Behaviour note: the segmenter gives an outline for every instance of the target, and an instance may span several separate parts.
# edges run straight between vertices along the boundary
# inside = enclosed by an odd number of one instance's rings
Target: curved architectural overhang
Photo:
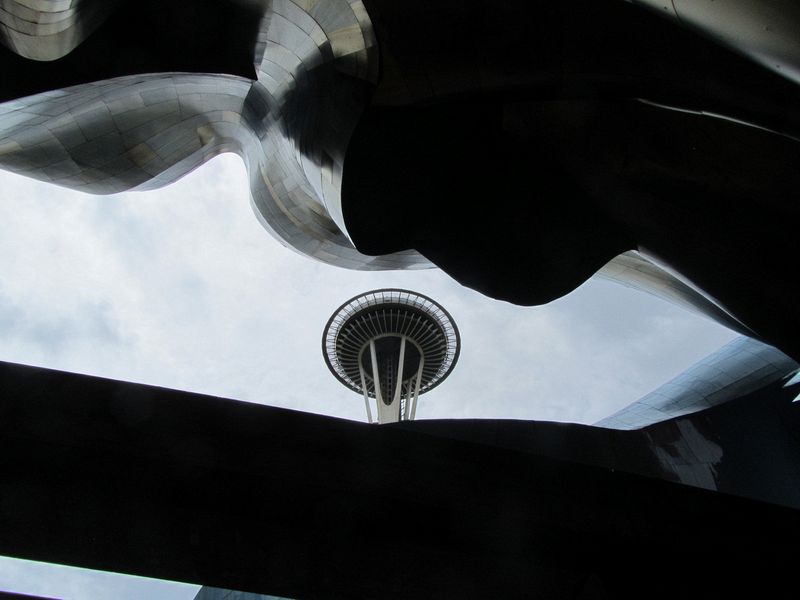
[[[29,59],[40,61],[52,61],[64,57],[80,44],[89,35],[113,12],[122,0],[5,0],[0,7],[0,42],[19,55]]]
[[[347,143],[378,75],[378,50],[367,13],[361,0],[331,0],[311,3],[274,0],[262,19],[255,51],[256,81],[230,75],[181,73],[131,75],[38,94],[0,104],[0,166],[14,172],[81,191],[100,194],[157,188],[172,182],[223,151],[241,154],[249,173],[252,205],[262,225],[286,246],[310,257],[339,266],[366,270],[428,266],[428,262],[413,251],[373,258],[357,252],[344,232],[339,194],[343,161]]]
[[[798,372],[798,363],[776,348],[746,337],[738,337],[663,385],[615,413],[599,421],[594,425],[615,429],[639,429],[670,419],[698,412],[748,395],[780,380],[786,381],[784,388],[794,384],[789,378]]]
[[[800,83],[800,5],[793,0],[729,0],[717,2],[713,0],[627,0],[633,3],[649,7],[662,14],[715,40],[771,70],[795,82]]]
[[[0,104],[0,167],[61,186],[97,194],[157,188],[174,181],[223,151],[241,154],[248,170],[253,208],[262,225],[284,245],[323,262],[353,269],[427,268],[432,264],[414,250],[376,257],[359,253],[348,238],[341,210],[341,176],[347,143],[378,79],[378,46],[370,18],[362,0],[329,0],[322,2],[275,0],[265,9],[255,50],[256,80],[220,74],[170,73],[131,75],[50,91]],[[665,13],[797,82],[800,71],[800,38],[794,34],[800,21],[800,9],[795,2],[746,0],[716,2],[632,0]],[[2,41],[15,53],[34,60],[51,60],[69,54],[119,3],[114,1],[8,0],[0,10]],[[742,333],[753,334],[714,301],[642,255],[627,253],[602,268],[600,275],[695,309]]]
[[[725,327],[751,338],[759,338],[753,331],[723,307],[721,303],[671,270],[665,265],[661,265],[637,251],[629,251],[614,258],[596,273],[596,277],[614,282],[656,296],[673,304],[705,316]]]

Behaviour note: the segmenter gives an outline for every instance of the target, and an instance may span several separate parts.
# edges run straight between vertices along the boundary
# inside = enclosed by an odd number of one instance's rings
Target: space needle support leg
[[[361,382],[361,386],[363,391],[368,421],[371,425],[373,423],[373,419],[370,406],[369,399],[365,377],[365,373],[359,359],[359,370]]]
[[[403,371],[406,343],[406,337],[402,335],[401,340],[398,364],[396,383],[392,401],[392,405],[395,406],[399,417],[399,412],[400,398],[402,390]]]
[[[370,341],[370,348],[373,376],[376,400],[378,408],[378,413],[380,416],[380,407],[383,400],[381,390],[379,375],[377,361],[376,347],[375,346],[374,339]]]
[[[411,411],[411,420],[414,420],[416,411],[419,392],[424,364],[424,358],[421,357],[420,360],[419,367],[415,384],[413,391],[413,405]]]

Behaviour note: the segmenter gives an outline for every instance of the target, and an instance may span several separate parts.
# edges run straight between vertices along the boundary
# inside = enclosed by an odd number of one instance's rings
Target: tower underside
[[[456,326],[447,312],[427,297],[404,290],[387,289],[370,292],[349,300],[336,311],[326,327],[323,339],[323,351],[326,362],[334,375],[345,385],[363,396],[369,422],[373,422],[373,402],[377,422],[384,423],[415,419],[418,396],[431,389],[447,376],[457,360],[459,349],[459,336]]]

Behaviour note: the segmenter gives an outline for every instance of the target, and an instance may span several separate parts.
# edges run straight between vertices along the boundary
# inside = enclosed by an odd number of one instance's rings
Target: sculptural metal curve
[[[404,11],[410,21],[424,19],[427,13],[460,14],[461,21],[436,24],[440,31],[474,31],[482,3],[405,3],[401,6],[378,0],[276,0],[264,3],[220,0],[225,10],[236,11],[245,5],[260,15],[253,49],[254,79],[230,73],[161,71],[132,73],[17,97],[0,104],[0,167],[66,187],[99,194],[156,188],[168,184],[221,152],[238,152],[248,168],[253,208],[262,225],[283,244],[313,258],[339,266],[360,269],[424,268],[436,263],[483,292],[525,303],[537,302],[548,294],[506,292],[481,283],[481,276],[497,266],[469,265],[480,277],[459,277],[459,267],[451,267],[445,250],[424,248],[425,257],[409,246],[373,256],[358,251],[352,241],[358,215],[346,217],[342,204],[342,179],[350,140],[366,112],[386,95],[395,65],[402,54],[402,32],[392,19]],[[704,3],[636,1],[641,7],[621,9],[622,2],[595,3],[595,9],[613,16],[625,10],[625,18],[675,21],[670,27],[734,51],[794,88],[800,79],[800,10],[793,3],[740,0],[711,8]],[[733,310],[691,274],[676,268],[672,256],[651,252],[634,236],[606,266],[589,261],[575,277],[553,287],[557,296],[593,272],[696,309],[743,334],[775,340],[752,321],[747,310]],[[0,18],[1,41],[12,51],[30,61],[65,59],[81,47],[93,32],[103,30],[119,10],[133,3],[85,1],[65,9],[63,3],[42,1],[38,12],[31,12],[24,0],[11,0]],[[795,113],[775,109],[761,98],[750,101],[736,90],[727,113],[711,113],[703,103],[659,103],[661,96],[634,99],[662,115],[688,111],[705,120],[726,120],[741,128],[764,131],[790,145],[796,142]],[[520,8],[526,3],[508,2],[494,12],[538,11],[541,20],[563,19],[558,10],[544,7]],[[489,94],[522,87],[529,72],[516,81],[479,82]],[[419,98],[419,104],[452,101],[432,81],[433,96]],[[665,86],[682,101],[692,96],[664,76]],[[426,77],[433,78],[436,56],[421,56]],[[470,54],[442,41],[442,55]],[[507,20],[502,23],[513,33],[532,25]],[[470,87],[457,81],[451,94],[456,98]],[[384,104],[411,102],[400,94]],[[595,102],[599,87],[584,94]],[[562,89],[552,97],[563,103],[565,94]],[[701,89],[700,100],[716,97]],[[626,83],[615,82],[624,97]],[[547,288],[546,276],[537,285]]]

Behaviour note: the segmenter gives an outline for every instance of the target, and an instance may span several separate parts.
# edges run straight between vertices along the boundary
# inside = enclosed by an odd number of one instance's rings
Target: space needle
[[[356,296],[340,306],[328,321],[323,334],[322,349],[326,364],[337,379],[347,387],[363,396],[369,422],[388,423],[415,419],[419,396],[435,387],[449,375],[458,359],[460,348],[460,336],[454,321],[447,311],[431,299],[421,294],[401,289],[379,289]],[[373,418],[373,402],[375,407],[375,418]]]

